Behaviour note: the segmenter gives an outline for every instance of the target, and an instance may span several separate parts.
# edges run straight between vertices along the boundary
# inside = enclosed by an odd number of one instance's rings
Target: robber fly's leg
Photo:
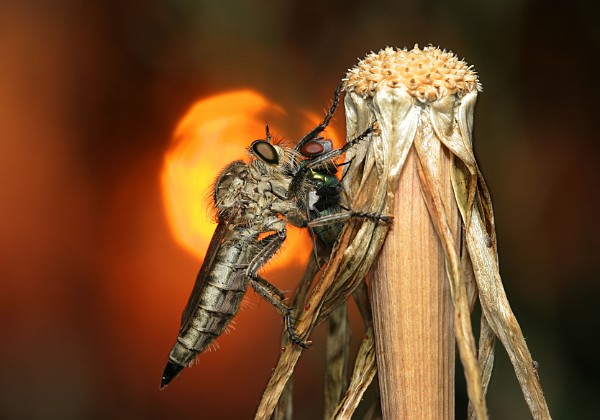
[[[281,313],[284,319],[286,330],[291,341],[295,344],[303,348],[308,348],[311,343],[304,341],[295,333],[294,326],[294,320],[292,314],[292,310],[283,303],[280,294],[281,293],[276,287],[272,285],[266,280],[257,275],[256,275],[250,279],[250,283],[255,291]]]
[[[281,246],[286,237],[286,231],[284,227],[280,230],[259,240],[259,245],[260,251],[249,263],[246,273],[254,290],[280,312],[284,318],[286,329],[292,342],[304,348],[308,347],[309,343],[304,342],[294,331],[294,321],[292,315],[292,310],[286,306],[283,302],[285,295],[276,287],[263,278],[257,275],[257,271],[274,255]]]
[[[256,275],[250,279],[254,283],[258,283],[257,287],[268,290],[268,294],[275,294],[282,303],[286,298],[285,294],[279,289],[275,286],[270,283],[265,279],[259,276],[260,275]],[[256,290],[256,288],[253,283],[253,288]],[[261,296],[264,297],[262,293]]]
[[[337,168],[348,165],[348,166],[343,172],[340,182],[343,183],[344,180],[346,176],[349,172],[351,165],[355,158],[355,156],[353,156],[349,161],[341,163],[336,165]]]
[[[335,149],[316,158],[312,160],[306,161],[305,168],[310,168],[317,167],[321,165],[325,162],[330,161],[343,154],[349,149],[354,146],[374,132],[378,130],[378,123],[374,122],[361,134],[359,136],[348,142],[340,149]]]
[[[307,142],[317,138],[320,133],[324,131],[329,124],[334,114],[339,103],[339,98],[343,89],[344,83],[345,82],[341,82],[336,88],[333,101],[329,109],[322,122],[310,132],[303,137],[296,145],[295,149],[298,150]]]
[[[263,238],[258,243],[259,251],[249,263],[246,270],[246,275],[251,278],[252,278],[265,263],[271,259],[286,239],[286,230],[284,228]]]

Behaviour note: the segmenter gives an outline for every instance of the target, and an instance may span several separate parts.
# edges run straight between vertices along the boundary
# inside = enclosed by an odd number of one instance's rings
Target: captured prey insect
[[[338,86],[333,104],[322,123],[303,138],[295,149],[272,143],[268,125],[265,139],[254,140],[248,148],[249,162],[235,161],[224,168],[216,180],[212,196],[217,212],[218,223],[184,312],[177,340],[170,353],[161,379],[161,388],[169,383],[222,333],[238,311],[248,285],[275,307],[283,316],[287,333],[294,344],[304,347],[310,345],[295,334],[291,310],[284,304],[285,294],[259,275],[258,271],[269,261],[282,245],[286,237],[286,224],[317,229],[357,216],[386,221],[379,216],[365,213],[341,212],[327,200],[328,189],[318,189],[322,178],[331,183],[330,175],[318,172],[350,147],[370,134],[371,128],[341,149],[316,151],[324,141],[318,136],[327,126],[335,110],[340,92]],[[321,209],[321,202],[326,208],[321,217],[311,211]],[[313,197],[317,202],[308,202],[304,197]]]
[[[376,130],[376,124],[372,125],[360,135],[347,143],[341,149],[334,149],[332,141],[320,136],[331,120],[337,107],[344,84],[340,83],[335,91],[333,101],[322,123],[302,138],[293,149],[306,158],[298,166],[289,189],[289,196],[296,197],[298,208],[303,209],[309,220],[330,220],[329,223],[319,225],[309,228],[315,242],[315,250],[317,258],[322,260],[327,258],[339,236],[344,224],[344,220],[350,217],[359,217],[376,221],[389,223],[393,218],[377,214],[353,211],[342,204],[343,186],[336,175],[339,165],[335,163],[335,159]]]

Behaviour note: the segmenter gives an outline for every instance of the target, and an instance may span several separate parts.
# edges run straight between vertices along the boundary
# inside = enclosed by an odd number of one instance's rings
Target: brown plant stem
[[[454,338],[452,318],[452,304],[448,280],[446,278],[445,254],[423,198],[417,166],[417,156],[414,150],[409,153],[401,174],[398,189],[395,195],[394,223],[372,272],[371,283],[374,327],[383,415],[387,419],[406,418],[454,419]],[[446,153],[441,153],[440,159],[449,175],[449,160]],[[450,208],[454,228],[458,229],[457,208]],[[452,192],[448,175],[447,180],[449,197]]]

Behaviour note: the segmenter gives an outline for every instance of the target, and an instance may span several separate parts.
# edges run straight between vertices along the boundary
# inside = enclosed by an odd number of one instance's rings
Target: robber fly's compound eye
[[[279,156],[275,147],[268,142],[263,140],[257,140],[251,144],[251,149],[254,154],[262,160],[267,163],[272,164],[279,164]]]
[[[307,142],[300,148],[300,152],[303,156],[308,157],[312,157],[321,155],[330,151],[333,149],[333,145],[331,141],[326,139],[318,139],[311,141]]]

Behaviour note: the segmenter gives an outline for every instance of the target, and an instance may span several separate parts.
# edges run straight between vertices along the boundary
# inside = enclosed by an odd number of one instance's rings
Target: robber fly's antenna
[[[265,122],[266,128],[266,141],[270,143],[271,141],[271,136],[270,134],[268,122]]]
[[[295,147],[295,150],[299,150],[304,144],[318,137],[319,134],[324,131],[330,122],[335,112],[339,102],[340,95],[343,90],[345,82],[340,82],[336,88],[334,93],[334,97],[331,105],[322,122],[316,127],[307,134],[299,141]]]

